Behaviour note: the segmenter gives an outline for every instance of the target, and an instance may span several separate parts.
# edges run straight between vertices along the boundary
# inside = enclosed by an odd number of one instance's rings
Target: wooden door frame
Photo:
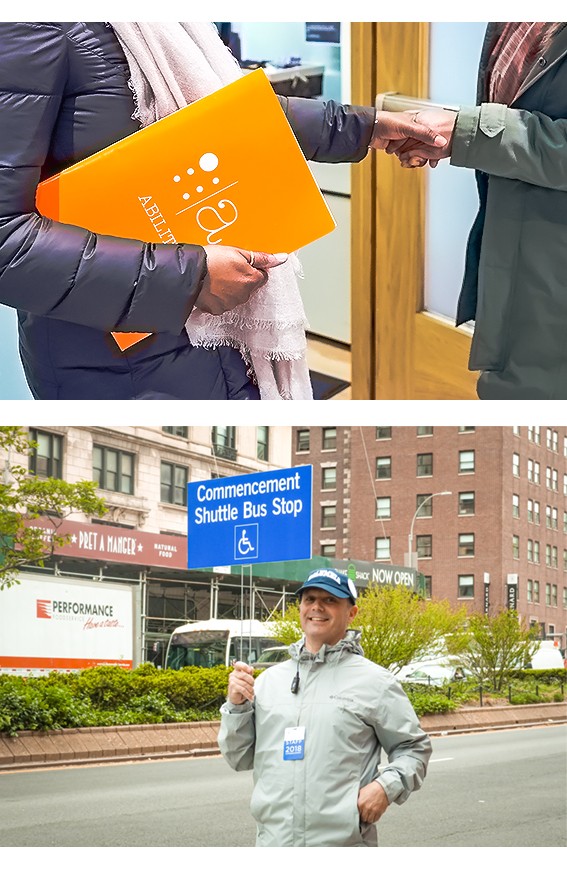
[[[477,376],[467,370],[471,336],[467,330],[457,329],[447,320],[428,313],[424,309],[426,172],[403,170],[395,159],[381,152],[370,156],[352,169],[351,231],[352,385],[352,399],[474,399]],[[429,22],[360,22],[351,24],[352,104],[373,106],[376,94],[391,91],[419,97],[428,97],[429,67]]]

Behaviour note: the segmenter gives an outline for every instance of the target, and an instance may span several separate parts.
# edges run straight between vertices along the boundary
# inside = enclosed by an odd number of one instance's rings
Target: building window
[[[464,433],[475,432],[476,428],[475,426],[459,426],[458,428],[458,432],[460,433]]]
[[[326,427],[322,429],[322,449],[327,450],[336,449],[337,443],[337,431],[336,427]]]
[[[178,436],[186,438],[188,437],[188,427],[182,426],[165,426],[161,428],[163,432],[174,436]]]
[[[552,584],[546,583],[545,588],[545,602],[546,606],[551,606],[551,585]]]
[[[556,454],[558,451],[558,432],[554,430],[548,428],[546,434],[546,438],[547,448]]]
[[[336,504],[331,504],[329,505],[321,505],[321,528],[336,528]]]
[[[473,450],[469,451],[459,451],[459,473],[470,473],[475,471],[475,454]]]
[[[416,552],[418,558],[432,558],[432,535],[428,534],[424,535],[416,535]]]
[[[532,539],[528,539],[527,542],[527,559],[530,563],[534,561],[534,554],[533,545],[534,543]]]
[[[467,599],[474,597],[474,575],[458,575],[458,598]]]
[[[39,477],[62,479],[62,453],[63,443],[62,436],[34,429],[30,429],[29,434],[31,440],[38,445],[33,448],[29,458],[29,472]]]
[[[567,611],[567,587],[563,587],[563,609]]]
[[[376,497],[376,519],[391,519],[391,497]]]
[[[433,435],[433,426],[417,426],[416,429],[417,436],[428,436]]]
[[[327,543],[321,543],[320,548],[320,555],[327,557],[336,557],[336,542],[329,542]]]
[[[423,587],[423,594],[422,592],[424,598],[430,600],[432,597],[432,575],[422,575]]]
[[[528,427],[528,440],[538,445],[540,444],[540,434],[541,430],[539,426]]]
[[[129,453],[102,446],[93,445],[93,478],[101,489],[128,494],[134,494],[134,455]]]
[[[558,471],[547,466],[546,471],[546,487],[553,491],[558,491]]]
[[[513,494],[512,499],[512,507],[513,517],[518,518],[520,517],[520,500],[519,495]]]
[[[518,535],[512,534],[512,551],[514,559],[520,559],[520,539]]]
[[[533,582],[533,600],[534,604],[539,604],[540,600],[540,586],[539,581],[535,580]]]
[[[528,499],[527,504],[527,513],[528,521],[539,525],[540,521],[540,503],[531,499]]]
[[[237,457],[236,444],[236,428],[233,426],[216,426],[212,428],[212,443],[213,455],[232,461],[235,461]]]
[[[458,538],[458,556],[463,557],[471,557],[475,555],[475,537],[474,533],[459,533]]]
[[[391,556],[390,551],[390,538],[388,537],[375,538],[375,560],[390,560]]]
[[[563,568],[564,572],[567,572],[567,549],[564,549],[563,552]]]
[[[376,429],[376,440],[382,440],[391,439],[392,435],[392,427],[380,427],[379,425]]]
[[[321,468],[322,478],[322,489],[336,489],[337,473],[336,466],[328,466]]]
[[[557,607],[557,592],[558,590],[557,585],[553,584],[551,590],[551,606],[553,607]]]
[[[296,452],[305,452],[309,451],[310,447],[310,429],[299,429],[296,433]]]
[[[185,506],[187,502],[187,492],[188,468],[171,463],[161,461],[161,501],[167,503]]]
[[[458,515],[475,515],[475,492],[459,492],[458,511]]]
[[[416,517],[432,517],[432,494],[420,494],[416,496]]]
[[[376,479],[390,479],[392,475],[392,470],[391,457],[376,457]]]
[[[546,564],[548,567],[551,566],[552,562],[552,552],[551,545],[547,544],[546,544]]]
[[[533,599],[533,582],[530,578],[527,581],[527,601],[532,603]]]
[[[566,497],[567,495],[567,474],[564,474],[563,477],[563,493]]]
[[[513,476],[518,477],[520,476],[520,458],[519,454],[515,453],[513,454],[512,469]],[[528,461],[528,466],[530,464]]]
[[[422,454],[417,454],[417,468],[416,473],[418,477],[432,476],[433,472],[433,453],[424,453]]]
[[[257,459],[263,461],[269,461],[269,426],[257,426]]]
[[[520,427],[518,426],[513,426],[512,428],[514,436],[520,436]]]

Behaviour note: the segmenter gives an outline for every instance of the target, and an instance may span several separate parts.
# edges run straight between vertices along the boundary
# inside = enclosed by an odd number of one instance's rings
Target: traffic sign
[[[189,483],[187,489],[188,513],[188,568],[200,568],[224,565],[244,565],[311,558],[312,506],[312,465]]]

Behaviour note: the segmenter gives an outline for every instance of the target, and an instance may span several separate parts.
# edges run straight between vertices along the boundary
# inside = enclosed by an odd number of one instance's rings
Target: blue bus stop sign
[[[187,487],[188,515],[188,568],[192,569],[224,565],[244,565],[311,558],[312,506],[312,465],[189,483]]]

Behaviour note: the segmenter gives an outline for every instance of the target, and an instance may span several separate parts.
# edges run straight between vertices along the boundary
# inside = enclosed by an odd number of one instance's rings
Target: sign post
[[[518,574],[507,574],[507,597],[508,609],[515,611],[517,608],[518,575]]]
[[[226,565],[245,565],[311,558],[312,508],[312,465],[189,483],[187,489],[188,515],[188,568],[192,569]]]

